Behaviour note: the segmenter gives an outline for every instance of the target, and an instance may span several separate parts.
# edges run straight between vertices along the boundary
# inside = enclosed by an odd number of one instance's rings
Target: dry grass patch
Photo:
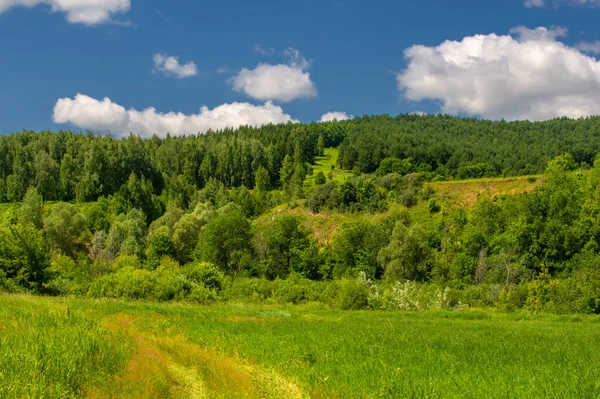
[[[103,387],[89,388],[86,397],[95,399],[108,398],[303,398],[302,390],[295,384],[272,371],[267,371],[236,358],[223,355],[214,350],[205,348],[193,343],[173,329],[163,329],[160,333],[141,331],[132,316],[121,314],[108,316],[104,320],[104,324],[108,330],[123,332],[134,338],[136,345],[136,352],[123,372],[117,375]],[[231,321],[259,322],[260,318],[231,317]],[[137,324],[146,321],[140,318]]]

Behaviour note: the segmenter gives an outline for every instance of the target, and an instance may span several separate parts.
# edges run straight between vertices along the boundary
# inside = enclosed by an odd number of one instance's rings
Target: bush
[[[452,297],[451,291],[448,287],[442,288],[433,284],[419,284],[413,281],[407,281],[401,282],[400,281],[382,288],[372,285],[369,297],[369,303],[372,308],[386,310],[421,311],[447,309],[451,308]]]
[[[273,299],[278,303],[300,304],[301,303],[322,301],[321,297],[325,283],[321,282],[317,282],[297,276],[292,276],[284,280],[276,280],[275,285],[275,289]]]
[[[132,299],[140,299],[164,301],[184,299],[189,294],[194,286],[180,275],[160,275],[159,273],[146,270],[135,269],[131,267],[125,267],[115,273],[100,277],[92,283],[88,292],[88,296],[97,298],[102,297]]]
[[[222,290],[224,279],[224,275],[214,264],[207,262],[195,262],[185,266],[182,271],[183,274],[187,280],[194,283],[213,290]]]
[[[365,282],[364,277],[355,279],[345,279],[341,280],[338,301],[339,308],[343,310],[359,310],[368,308],[369,304],[368,297],[369,299],[369,287]]]
[[[128,268],[141,269],[142,265],[137,255],[121,255],[116,258],[113,264],[114,270],[119,270],[124,268]]]
[[[4,272],[0,268],[0,293],[4,292],[7,293],[16,293],[22,291],[17,284],[15,284],[13,280],[9,279]]]
[[[275,283],[266,279],[250,278],[237,278],[229,281],[229,283],[224,286],[223,296],[228,299],[242,300],[254,303],[263,302],[273,296],[275,288]]]
[[[218,297],[215,291],[210,289],[203,286],[195,286],[191,291],[188,297],[188,300],[194,302],[201,304],[208,304],[212,303],[216,301]]]
[[[321,185],[326,183],[326,178],[325,174],[321,171],[319,171],[315,177],[315,184],[317,185]]]
[[[441,207],[435,198],[430,198],[428,202],[428,209],[430,214],[435,214],[440,212],[441,211]]]
[[[50,272],[53,277],[45,286],[49,293],[56,295],[82,295],[86,293],[89,288],[89,285],[92,279],[91,270],[91,260],[83,258],[77,261],[66,255],[58,255],[51,261]]]

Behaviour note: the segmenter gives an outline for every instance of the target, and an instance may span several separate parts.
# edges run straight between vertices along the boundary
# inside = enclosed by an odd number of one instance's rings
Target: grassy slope
[[[597,397],[600,393],[600,337],[597,333],[599,317],[570,316],[566,317],[487,313],[479,311],[412,313],[347,312],[295,307],[280,308],[233,305],[197,306],[174,304],[165,305],[123,302],[0,296],[0,398],[34,397],[153,398],[198,397],[324,398],[383,397],[479,397]]]
[[[466,180],[461,180],[437,182],[428,183],[435,192],[434,196],[444,201],[449,207],[466,206],[470,206],[480,197],[490,197],[494,195],[513,194],[532,191],[538,185],[543,181],[543,176],[518,176],[520,177],[500,178],[490,178]]]
[[[328,176],[330,172],[334,173],[331,179],[339,183],[345,181],[347,178],[352,176],[351,172],[340,169],[337,165],[338,155],[338,148],[326,148],[323,157],[317,157],[315,165],[313,165],[313,174],[306,179],[305,183],[307,187],[314,187],[314,178],[319,172],[323,172],[329,181]],[[334,169],[331,169],[333,165]]]
[[[449,210],[459,207],[471,207],[478,198],[490,198],[495,195],[512,194],[531,191],[542,182],[543,176],[523,176],[521,177],[476,179],[425,183],[434,189],[433,198],[437,199],[445,210]],[[283,204],[261,215],[254,223],[259,226],[269,223],[279,216],[289,214],[304,217],[304,226],[311,230],[320,244],[325,245],[331,241],[344,222],[355,220],[359,218],[365,218],[379,222],[391,213],[398,211],[404,207],[393,203],[387,212],[375,215],[346,213],[338,211],[323,210],[320,214],[316,214],[301,206],[290,208],[287,204]],[[432,217],[428,211],[426,203],[421,203],[409,210],[412,218],[418,222],[425,222]],[[343,181],[352,174],[335,169],[333,178],[337,181]],[[337,149],[326,149],[330,157],[337,157]],[[306,183],[309,189],[314,186],[313,178],[309,178]],[[316,168],[313,176],[318,173]]]

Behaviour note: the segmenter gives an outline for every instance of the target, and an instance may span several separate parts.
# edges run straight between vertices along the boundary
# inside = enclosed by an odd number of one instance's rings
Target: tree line
[[[403,175],[417,173],[429,180],[525,175],[542,173],[547,162],[559,154],[570,153],[578,164],[590,166],[600,149],[600,118],[594,117],[575,120],[563,118],[544,122],[517,121],[513,122],[480,120],[439,115],[400,115],[393,117],[384,115],[362,117],[346,121],[325,123],[270,125],[257,128],[246,127],[183,137],[172,137],[143,139],[134,135],[122,139],[90,133],[85,134],[62,131],[57,133],[25,131],[0,137],[0,202],[20,202],[28,188],[34,186],[46,201],[86,202],[116,194],[134,173],[152,193],[187,206],[196,189],[201,189],[213,178],[229,188],[238,187],[255,188],[259,173],[265,188],[280,188],[289,183],[297,169],[311,164],[324,147],[340,147],[339,168],[361,173],[384,175],[393,172]],[[286,156],[290,156],[285,180],[281,179]]]

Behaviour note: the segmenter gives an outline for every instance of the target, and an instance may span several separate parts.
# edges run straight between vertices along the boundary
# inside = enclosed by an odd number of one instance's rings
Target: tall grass
[[[0,398],[137,397],[230,397],[285,398],[289,397],[342,398],[590,398],[600,396],[600,319],[596,316],[548,316],[525,313],[498,314],[488,311],[432,311],[423,313],[370,311],[354,312],[321,309],[322,305],[282,306],[221,304],[205,307],[174,303],[168,304],[0,296]]]
[[[79,398],[83,396],[88,386],[100,384],[125,365],[133,344],[124,336],[109,332],[102,327],[98,318],[78,306],[71,306],[69,301],[37,298],[25,296],[0,296],[0,398]]]

